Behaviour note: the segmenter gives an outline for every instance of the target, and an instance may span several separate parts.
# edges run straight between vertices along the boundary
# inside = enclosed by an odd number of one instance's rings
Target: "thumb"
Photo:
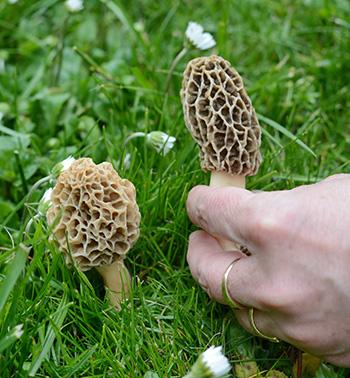
[[[241,188],[226,187],[222,188],[214,188],[206,186],[197,186],[190,191],[186,204],[188,214],[192,222],[214,236],[237,242],[242,245],[246,245],[246,241],[250,239],[252,214],[254,207],[250,204],[252,199],[256,194]]]

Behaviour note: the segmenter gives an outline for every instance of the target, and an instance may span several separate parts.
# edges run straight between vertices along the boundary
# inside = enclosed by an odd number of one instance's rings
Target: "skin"
[[[336,365],[350,367],[350,175],[335,175],[315,184],[284,191],[253,193],[244,189],[234,188],[215,188],[200,186],[193,188],[189,194],[187,208],[190,219],[204,231],[195,231],[190,237],[187,259],[192,275],[212,299],[224,304],[221,289],[222,278],[229,264],[237,257],[241,257],[234,265],[228,278],[228,289],[232,298],[247,308],[235,311],[235,315],[243,327],[254,334],[248,319],[248,308],[254,306],[254,319],[259,330],[267,335],[276,337]],[[247,256],[238,251],[224,251],[215,238],[223,238],[246,246],[252,255]]]

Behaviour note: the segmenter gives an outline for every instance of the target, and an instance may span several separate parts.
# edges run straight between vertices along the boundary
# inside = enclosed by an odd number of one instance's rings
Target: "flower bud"
[[[176,138],[169,135],[163,132],[159,131],[155,131],[148,133],[146,136],[146,140],[147,144],[154,148],[158,153],[162,153],[163,157],[164,156],[173,148]]]
[[[54,189],[50,188],[46,190],[42,198],[39,203],[38,208],[38,213],[41,215],[46,215],[48,209],[51,207],[52,203],[51,197],[52,191]]]
[[[59,176],[61,173],[69,168],[75,160],[76,159],[71,156],[69,156],[69,157],[54,166],[52,170],[52,174],[55,178]]]

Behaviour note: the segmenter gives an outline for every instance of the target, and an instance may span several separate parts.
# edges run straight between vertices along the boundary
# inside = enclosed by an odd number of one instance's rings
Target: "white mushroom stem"
[[[128,298],[131,288],[131,279],[130,274],[122,261],[117,261],[116,261],[110,265],[104,265],[96,268],[101,275],[104,281],[105,285],[108,290],[108,294],[111,304],[115,306],[117,310],[120,310],[120,305],[123,300]]]
[[[230,186],[242,188],[245,188],[245,176],[243,175],[234,175],[226,173],[221,171],[217,172],[216,171],[212,171],[211,173],[210,184],[211,187],[225,187]]]
[[[213,187],[234,187],[245,188],[245,175],[235,175],[229,174],[221,171],[215,172],[217,171],[211,171],[210,186]],[[233,242],[229,240],[221,239],[217,238],[221,246],[225,251],[240,250],[240,246]]]

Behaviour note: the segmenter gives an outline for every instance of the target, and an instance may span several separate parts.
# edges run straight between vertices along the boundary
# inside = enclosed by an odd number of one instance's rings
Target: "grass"
[[[350,113],[350,3],[346,0],[255,0],[235,1],[199,0],[154,2],[149,0],[129,1],[113,0],[85,1],[85,10],[69,15],[61,0],[20,0],[12,6],[4,0],[0,3],[0,57],[5,66],[0,73],[0,199],[0,377],[156,377],[182,377],[200,352],[210,345],[223,345],[225,353],[233,364],[254,360],[262,372],[277,369],[290,376],[291,368],[288,345],[273,345],[252,337],[241,329],[227,308],[211,302],[192,279],[186,264],[187,237],[194,228],[187,219],[184,206],[188,191],[194,185],[208,182],[208,175],[200,171],[196,147],[185,129],[179,95],[182,72],[187,61],[203,53],[193,50],[178,64],[172,77],[168,96],[164,91],[169,68],[176,54],[181,50],[185,27],[190,20],[201,22],[218,40],[215,52],[230,60],[242,75],[263,127],[263,164],[257,176],[249,179],[248,187],[263,190],[285,189],[314,182],[335,173],[349,172]],[[96,273],[68,270],[61,255],[48,241],[49,231],[43,220],[35,222],[30,238],[22,240],[24,226],[35,213],[36,204],[45,188],[36,191],[28,204],[26,196],[32,185],[69,154],[92,157],[95,162],[110,161],[122,176],[134,182],[142,216],[141,237],[126,259],[134,278],[132,297],[119,314],[115,312],[104,298],[104,287]],[[126,150],[122,142],[131,132],[161,130],[178,138],[174,148],[164,159],[140,140],[132,140]],[[316,377],[345,377],[348,370],[323,367]],[[130,169],[125,169],[122,162],[127,151],[132,156]],[[23,323],[23,335],[18,339],[14,335],[14,327]]]

